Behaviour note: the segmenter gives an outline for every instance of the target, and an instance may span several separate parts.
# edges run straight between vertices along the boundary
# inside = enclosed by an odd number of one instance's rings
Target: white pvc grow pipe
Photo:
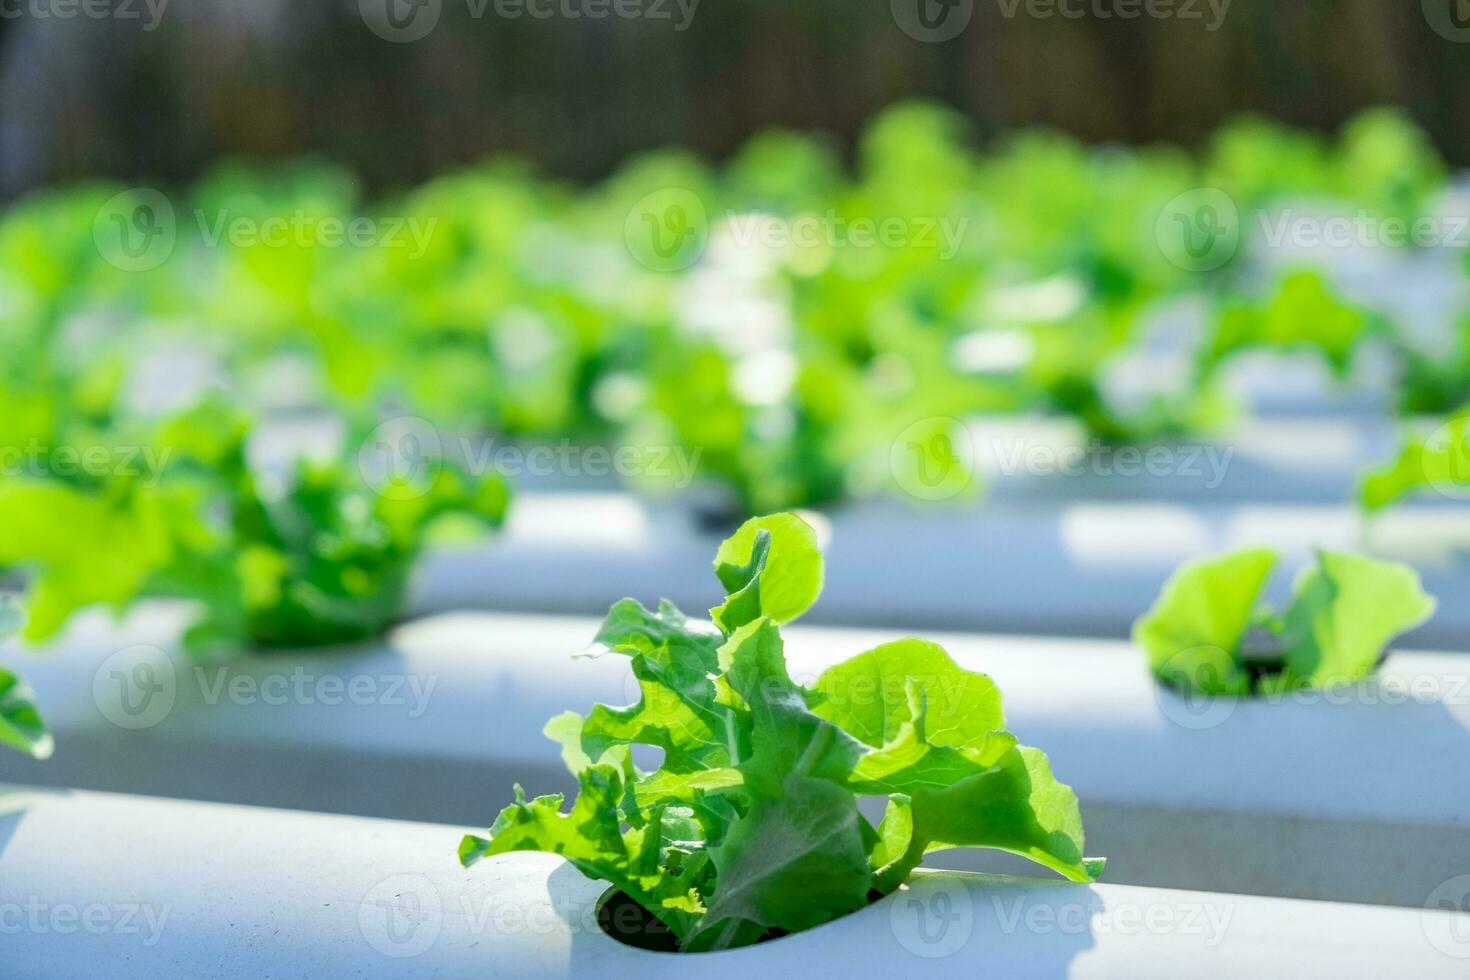
[[[1111,881],[1418,907],[1449,872],[1470,874],[1470,661],[1451,655],[1396,653],[1373,683],[1345,692],[1273,703],[1224,701],[1193,705],[1154,686],[1140,654],[1124,643],[929,633],[962,664],[993,675],[1004,694],[1010,726],[1025,743],[1043,748],[1082,801],[1090,850],[1112,857]],[[57,736],[57,754],[44,764],[0,753],[0,779],[474,825],[488,822],[519,781],[532,793],[572,789],[554,745],[538,734],[545,720],[562,711],[637,700],[624,657],[573,661],[599,625],[592,619],[474,614],[437,616],[396,630],[390,643],[353,651],[256,657],[230,667],[195,668],[169,652],[183,618],[179,609],[151,605],[114,632],[94,619],[51,655],[23,662]],[[809,683],[826,666],[903,633],[794,627],[787,630],[792,675]],[[969,864],[968,868],[1018,870],[1021,864]]]
[[[696,959],[637,950],[609,938],[595,923],[595,908],[606,889],[550,855],[522,854],[493,859],[467,873],[454,860],[458,831],[445,827],[83,793],[39,793],[19,790],[2,797],[10,812],[0,817],[0,931],[5,932],[4,975],[22,980],[93,976],[119,980],[164,977],[239,978],[306,976],[322,978],[573,977],[747,977],[754,975],[1053,978],[1209,976],[1227,980],[1272,976],[1463,977],[1470,960],[1470,915],[1438,909],[1392,909],[1154,889],[921,872],[910,887],[842,920],[782,940]],[[1451,902],[1470,881],[1448,883],[1441,898]]]
[[[1294,571],[1318,547],[1369,553],[1412,563],[1421,570],[1427,590],[1444,598],[1433,620],[1401,641],[1412,649],[1466,649],[1470,642],[1470,604],[1451,601],[1470,590],[1470,508],[1447,506],[1410,507],[1388,513],[1364,532],[1353,509],[1343,506],[1178,503],[997,500],[973,506],[910,506],[894,501],[854,502],[818,519],[826,536],[827,578],[823,598],[807,618],[825,624],[1124,638],[1176,567],[1187,559],[1249,545],[1268,545],[1282,551],[1284,568],[1273,584],[1271,599],[1283,599]],[[472,608],[592,615],[605,611],[613,590],[650,599],[664,595],[687,609],[708,606],[715,587],[708,561],[730,527],[702,527],[678,505],[650,505],[624,494],[549,493],[519,497],[505,533],[481,547],[435,552],[425,559],[413,608],[420,613]]]

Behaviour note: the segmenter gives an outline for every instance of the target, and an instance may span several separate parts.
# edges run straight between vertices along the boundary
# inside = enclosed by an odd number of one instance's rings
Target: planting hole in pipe
[[[665,953],[679,952],[679,944],[673,932],[638,902],[619,889],[612,888],[599,899],[597,907],[597,923],[604,933],[623,944],[647,951]]]

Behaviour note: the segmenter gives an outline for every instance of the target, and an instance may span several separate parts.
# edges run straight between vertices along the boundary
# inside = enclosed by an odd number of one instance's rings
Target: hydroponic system
[[[1056,125],[999,125],[915,84],[840,133],[753,116],[745,141],[718,151],[648,141],[599,175],[570,177],[512,139],[475,161],[365,180],[349,152],[209,153],[171,177],[142,178],[119,162],[60,169],[5,195],[0,225],[0,906],[0,977],[651,977],[678,973],[1044,977],[1465,976],[1470,967],[1470,346],[1470,180],[1422,105],[1359,105],[1330,129],[1229,112],[1202,137],[1097,139]],[[395,56],[425,42],[390,4],[356,23]],[[893,29],[919,52],[967,42],[897,9]],[[28,12],[14,41],[78,28]],[[7,77],[29,78],[25,53],[5,53]]]

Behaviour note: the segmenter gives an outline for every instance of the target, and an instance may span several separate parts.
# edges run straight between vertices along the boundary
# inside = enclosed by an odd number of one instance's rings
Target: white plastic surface
[[[1460,978],[1470,966],[1470,914],[1430,909],[1393,909],[1130,887],[921,872],[910,887],[839,921],[771,943],[690,959],[633,949],[607,937],[595,924],[595,906],[605,889],[549,854],[509,855],[464,871],[454,858],[459,831],[447,827],[82,793],[39,793],[17,790],[0,797],[10,812],[0,815],[0,929],[5,930],[3,974],[13,980],[306,977],[321,978],[687,978],[746,980],[751,976],[1085,978],[1257,980],[1264,977]],[[1449,883],[1439,899],[1462,897],[1467,881]]]
[[[911,505],[889,500],[852,503],[819,517],[828,533],[826,589],[808,621],[824,624],[1123,638],[1175,568],[1187,559],[1249,545],[1267,545],[1282,551],[1283,566],[1270,591],[1277,600],[1288,592],[1292,574],[1319,547],[1368,553],[1415,564],[1430,592],[1444,598],[1434,618],[1402,641],[1413,649],[1470,650],[1470,605],[1453,599],[1470,591],[1470,507],[1450,502],[1391,511],[1366,528],[1347,505],[1241,503],[1202,494],[1194,500],[1057,499],[1041,491],[1034,497],[999,498],[974,505]],[[436,551],[425,558],[413,608],[421,614],[466,608],[599,615],[616,596],[667,597],[688,609],[707,607],[715,588],[709,561],[730,527],[701,527],[689,511],[674,504],[644,504],[622,493],[531,493],[519,497],[505,533],[481,547]]]
[[[1415,906],[1450,872],[1470,873],[1470,663],[1457,655],[1394,653],[1373,685],[1279,702],[1223,700],[1193,705],[1154,686],[1139,652],[1121,643],[928,633],[967,667],[992,674],[1003,692],[1010,726],[1025,743],[1043,748],[1082,801],[1091,850],[1112,856],[1114,881]],[[564,710],[637,700],[625,659],[572,660],[596,632],[598,620],[468,613],[434,617],[399,629],[389,644],[351,652],[254,658],[232,667],[197,668],[165,654],[178,630],[179,610],[156,605],[141,611],[116,635],[97,619],[49,657],[22,662],[57,736],[57,754],[46,764],[0,753],[0,780],[364,814],[470,825],[488,822],[519,780],[532,793],[571,789],[554,745],[539,735],[545,720]],[[904,633],[797,627],[787,629],[793,675],[809,683],[826,666]]]

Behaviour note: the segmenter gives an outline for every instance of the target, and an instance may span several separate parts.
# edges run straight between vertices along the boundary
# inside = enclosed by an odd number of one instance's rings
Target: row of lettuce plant
[[[1167,202],[1197,186],[1220,187],[1246,213],[1299,199],[1335,201],[1408,222],[1429,210],[1446,172],[1418,130],[1391,110],[1364,114],[1336,142],[1255,120],[1227,127],[1199,159],[1173,148],[1086,147],[1058,134],[1028,133],[978,149],[960,117],[936,106],[909,105],[886,112],[863,135],[850,173],[829,141],[784,132],[758,136],[719,169],[678,151],[643,156],[595,188],[566,188],[510,161],[493,162],[380,201],[367,201],[346,172],[316,160],[273,169],[222,166],[175,201],[97,184],[27,199],[0,219],[0,334],[10,355],[0,369],[0,563],[33,576],[27,639],[52,638],[76,610],[100,603],[121,610],[141,596],[189,597],[204,610],[186,638],[196,655],[355,641],[379,634],[398,613],[415,556],[437,535],[502,521],[508,494],[504,481],[437,464],[429,484],[370,479],[349,453],[271,470],[250,461],[250,415],[322,410],[352,420],[350,447],[385,414],[419,414],[440,430],[692,448],[743,511],[763,512],[873,490],[894,477],[895,461],[918,468],[948,463],[947,420],[977,413],[1062,412],[1105,439],[1137,442],[1217,426],[1230,414],[1216,378],[1242,350],[1314,350],[1345,379],[1362,345],[1382,339],[1402,354],[1406,408],[1448,411],[1470,388],[1452,367],[1421,357],[1387,318],[1346,300],[1321,269],[1291,269],[1263,293],[1251,285],[1260,267],[1249,254],[1208,276],[1179,267],[1160,246],[1156,219]],[[1109,394],[1107,365],[1147,342],[1148,313],[1162,301],[1202,292],[1217,312],[1197,343],[1188,382],[1124,409]],[[1371,511],[1426,486],[1469,482],[1462,421],[1450,421],[1451,440],[1408,442],[1398,461],[1365,481],[1362,502]],[[686,230],[699,255],[664,254],[637,236],[645,217],[660,236]],[[153,462],[139,470],[90,472],[75,461],[95,450],[115,461],[126,450]],[[762,235],[812,215],[825,225],[814,241]],[[366,220],[367,241],[333,248],[324,231]],[[898,239],[856,244],[852,227],[897,222]],[[917,454],[890,453],[900,433]]]
[[[861,135],[850,170],[831,141],[781,131],[759,135],[718,168],[677,150],[639,156],[596,187],[566,187],[512,161],[494,161],[385,198],[367,199],[349,173],[319,160],[269,168],[227,164],[172,199],[156,191],[89,185],[25,200],[0,220],[0,328],[15,356],[0,372],[0,446],[71,445],[107,436],[150,401],[177,410],[209,388],[250,412],[333,408],[353,419],[411,413],[439,428],[523,439],[688,447],[745,513],[819,503],[892,485],[891,445],[913,422],[994,413],[1045,412],[1073,417],[1092,434],[1113,441],[1149,441],[1226,425],[1232,414],[1219,377],[1231,358],[1248,349],[1317,351],[1345,379],[1361,346],[1382,342],[1397,351],[1413,409],[1449,411],[1470,393],[1470,378],[1427,356],[1387,318],[1348,299],[1320,268],[1271,269],[1261,259],[1250,215],[1301,200],[1410,222],[1433,209],[1447,170],[1417,128],[1391,109],[1363,114],[1336,141],[1253,119],[1226,126],[1200,155],[1168,147],[1087,147],[1056,133],[1025,133],[980,147],[959,115],[929,104],[888,110]],[[1241,255],[1213,272],[1181,267],[1159,237],[1171,202],[1203,186],[1220,189],[1240,212]],[[1112,369],[1153,341],[1159,307],[1185,295],[1204,298],[1209,327],[1187,344],[1188,369],[1157,389],[1119,394]],[[1204,221],[1200,208],[1173,217]]]

